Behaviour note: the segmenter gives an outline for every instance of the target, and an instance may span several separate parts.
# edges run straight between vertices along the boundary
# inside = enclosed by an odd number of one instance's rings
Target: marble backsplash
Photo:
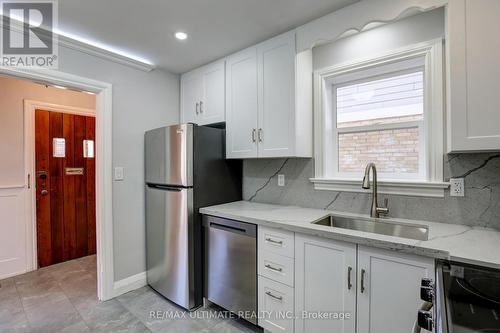
[[[476,226],[489,227],[500,229],[500,154],[458,154],[445,156],[445,179],[454,178],[465,178],[465,197],[450,197],[447,190],[444,198],[432,198],[389,195],[379,195],[379,204],[385,197],[389,199],[389,216],[393,217]],[[313,159],[291,159],[270,159],[244,160],[243,191],[243,199],[255,202],[269,203],[307,207],[358,213],[369,213],[371,198],[371,194],[361,193],[325,191],[315,190],[309,179],[314,176]],[[285,174],[285,187],[277,187],[277,174]]]

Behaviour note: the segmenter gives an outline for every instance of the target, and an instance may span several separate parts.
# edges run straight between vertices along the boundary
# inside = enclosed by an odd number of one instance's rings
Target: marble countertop
[[[312,224],[312,222],[319,220],[330,214],[340,215],[350,217],[366,217],[366,215],[297,207],[255,203],[246,201],[240,201],[231,203],[201,208],[199,213],[225,218],[313,235],[321,237],[344,241],[436,258],[468,263],[500,269],[500,232],[493,229],[424,221],[397,219],[390,220],[400,223],[407,223],[425,225],[429,227],[429,236],[427,241],[423,241],[345,229]]]

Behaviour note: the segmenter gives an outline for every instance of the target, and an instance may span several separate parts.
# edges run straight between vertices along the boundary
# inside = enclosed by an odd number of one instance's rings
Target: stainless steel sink
[[[354,218],[334,215],[330,215],[320,220],[311,223],[318,225],[355,230],[360,231],[386,235],[412,239],[419,240],[428,240],[428,227],[424,225],[405,223],[399,223],[395,221],[384,221],[379,219],[365,218]]]

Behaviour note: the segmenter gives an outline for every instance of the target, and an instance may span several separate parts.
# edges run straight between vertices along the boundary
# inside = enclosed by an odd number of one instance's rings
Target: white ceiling
[[[69,34],[108,46],[143,59],[174,73],[181,73],[286,31],[360,0],[104,0],[61,0],[59,4],[59,30]],[[181,42],[175,39],[173,35],[178,29],[189,33],[189,39]]]

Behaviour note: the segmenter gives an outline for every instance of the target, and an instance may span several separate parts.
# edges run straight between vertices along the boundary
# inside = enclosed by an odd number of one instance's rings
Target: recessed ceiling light
[[[183,32],[180,31],[175,33],[175,37],[179,40],[183,40],[187,39],[188,35],[184,32]]]

